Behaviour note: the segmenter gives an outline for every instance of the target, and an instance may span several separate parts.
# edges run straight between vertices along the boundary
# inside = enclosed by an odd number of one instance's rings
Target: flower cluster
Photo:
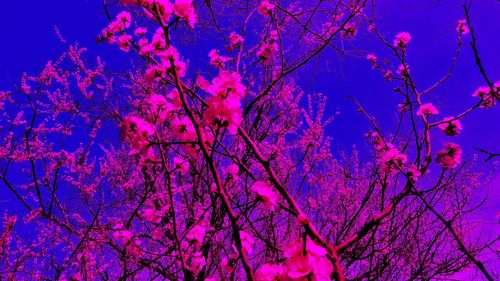
[[[443,123],[439,124],[439,127],[444,134],[448,136],[453,136],[457,135],[461,132],[462,128],[461,121],[452,117],[446,117],[443,121]]]
[[[436,162],[439,163],[442,167],[447,168],[455,168],[461,163],[462,151],[461,147],[457,144],[453,143],[446,143],[443,149],[439,150],[437,153]]]
[[[494,84],[493,89],[487,86],[479,87],[473,94],[474,97],[480,97],[482,100],[482,104],[480,105],[484,108],[488,108],[493,107],[496,103],[497,100],[500,99],[500,81]]]
[[[229,37],[229,42],[230,44],[229,49],[234,49],[240,45],[244,42],[244,38],[240,35],[232,31]]]
[[[225,63],[231,60],[231,58],[220,55],[220,54],[219,50],[214,49],[210,51],[208,55],[210,59],[210,64],[214,66],[219,69],[223,69],[225,67]]]
[[[148,16],[153,18],[158,17],[164,24],[168,22],[173,14],[179,18],[186,20],[191,27],[193,27],[197,21],[197,16],[196,16],[192,0],[177,0],[173,3],[168,0],[121,0],[122,5],[130,5],[139,6],[143,7]]]
[[[128,12],[123,11],[117,15],[115,20],[110,23],[101,33],[100,40],[105,40],[110,43],[117,43],[120,49],[121,49],[127,53],[130,49],[132,38],[133,37],[125,33],[125,30],[130,27],[132,19],[131,14]]]
[[[274,11],[275,5],[270,3],[269,1],[265,0],[263,0],[260,4],[258,8],[259,13],[264,16],[267,16],[272,15],[273,11]]]
[[[389,171],[393,170],[395,168],[401,168],[403,164],[407,162],[407,155],[401,152],[391,143],[385,141],[381,135],[376,132],[371,132],[367,134],[371,141],[371,142],[377,154],[378,159],[383,166],[382,167],[384,170]]]
[[[256,272],[256,279],[260,281],[269,280],[290,280],[299,281],[314,280],[316,281],[331,280],[331,276],[333,272],[333,265],[327,257],[327,251],[322,247],[318,245],[307,236],[305,243],[302,239],[300,239],[294,242],[286,249],[285,254],[286,259],[285,264],[264,264],[259,267]]]
[[[269,210],[274,210],[276,206],[277,200],[277,195],[268,184],[264,182],[258,181],[253,184],[251,188],[258,195],[260,199],[262,199],[264,203]]]
[[[160,124],[168,120],[172,120],[175,116],[175,112],[179,109],[179,106],[167,101],[167,99],[162,95],[156,94],[152,94],[145,103],[147,114],[147,121],[153,124]]]
[[[145,76],[146,80],[150,81],[158,80],[165,77],[169,74],[173,77],[177,76],[182,78],[184,77],[187,69],[187,64],[180,60],[180,56],[175,47],[170,46],[164,50],[158,51],[156,52],[160,58],[160,64],[151,65],[146,69]],[[158,49],[158,46],[155,45],[155,40],[154,38],[151,44],[144,46],[141,52],[146,50],[144,49],[151,49],[153,48]]]
[[[467,24],[467,20],[465,19],[460,19],[457,24],[456,31],[457,29],[457,33],[458,31],[460,35],[465,35],[470,33],[470,29]]]
[[[274,56],[279,49],[279,47],[277,43],[278,37],[278,33],[276,30],[272,30],[269,37],[261,47],[257,53],[257,56],[264,62],[269,62]]]
[[[440,114],[437,108],[431,103],[423,103],[419,108],[416,113],[417,116],[427,116]]]
[[[154,157],[154,153],[152,148],[149,144],[149,139],[155,132],[155,127],[151,124],[144,120],[138,117],[134,116],[128,116],[123,119],[122,126],[122,131],[128,140],[130,144],[131,148],[130,154],[139,154],[146,159],[150,159]]]
[[[411,36],[408,32],[400,32],[402,33],[398,33],[395,37],[396,37],[393,43],[393,46],[396,48],[403,50],[405,49],[411,40],[412,37]]]
[[[125,247],[127,254],[128,254],[134,257],[139,257],[142,253],[140,248],[141,242],[141,241],[135,238],[132,232],[126,229],[122,223],[119,223],[114,227],[116,231],[112,234],[113,238],[121,242],[121,244]]]
[[[211,85],[207,86],[207,91],[213,96],[207,99],[208,108],[204,111],[204,118],[210,126],[219,126],[227,127],[230,133],[235,134],[243,119],[241,107],[241,99],[246,95],[246,87],[241,82],[241,78],[238,73],[229,71],[221,71],[217,77],[213,79]]]

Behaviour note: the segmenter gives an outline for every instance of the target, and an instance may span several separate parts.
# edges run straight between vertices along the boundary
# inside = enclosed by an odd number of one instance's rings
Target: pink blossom
[[[122,125],[122,130],[130,142],[132,148],[130,153],[135,154],[139,153],[143,156],[147,158],[151,157],[152,152],[149,147],[149,142],[148,138],[154,134],[155,130],[154,126],[150,124],[146,121],[140,118],[133,116],[128,116],[124,118]]]
[[[265,0],[263,0],[260,4],[258,8],[259,13],[264,16],[267,16],[272,14],[274,10],[275,6],[275,5],[270,3],[269,1]]]
[[[121,241],[124,245],[127,244],[132,240],[133,234],[131,231],[127,230],[119,230],[113,233],[113,238],[114,238]]]
[[[454,168],[458,166],[461,162],[462,151],[461,147],[457,144],[453,143],[446,143],[443,149],[438,151],[437,154],[436,161],[444,168]]]
[[[193,5],[193,1],[191,0],[175,0],[175,2],[173,6],[174,12],[176,16],[183,18],[187,21],[192,28],[193,28],[195,24],[197,21],[197,19]]]
[[[407,162],[407,156],[404,154],[399,152],[397,148],[393,145],[389,143],[388,143],[386,148],[380,152],[380,158],[383,163],[393,163],[399,166],[402,164]]]
[[[139,4],[141,0],[120,0],[123,5],[139,5]]]
[[[207,91],[208,87],[210,86],[210,82],[203,77],[204,76],[198,76],[196,80],[196,84],[200,87],[200,89]]]
[[[268,281],[283,280],[279,278],[284,274],[284,270],[285,270],[282,265],[272,264],[263,264],[255,271],[255,275],[256,281]]]
[[[460,19],[457,24],[456,31],[457,29],[457,33],[458,31],[460,35],[465,35],[470,33],[470,29],[467,24],[467,20],[465,19]]]
[[[453,136],[457,135],[461,132],[462,128],[461,122],[457,119],[455,119],[452,117],[447,117],[441,122],[445,122],[440,124],[439,123],[439,127],[442,131],[442,132],[448,136]]]
[[[417,181],[420,176],[421,176],[421,172],[416,165],[412,165],[408,168],[407,173],[408,171],[408,175],[412,180]]]
[[[267,43],[263,44],[257,53],[257,55],[262,61],[267,62],[272,58],[273,58],[276,53],[279,49],[279,47],[277,43]]]
[[[146,209],[142,211],[141,210],[140,214],[144,219],[152,223],[159,224],[161,221],[163,216],[162,216],[161,212],[155,209]]]
[[[172,129],[175,137],[180,140],[183,141],[195,141],[197,138],[195,129],[192,122],[191,121],[187,116],[182,116],[184,117],[174,119],[172,123]]]
[[[417,116],[421,116],[428,115],[426,116],[433,115],[437,115],[439,112],[437,108],[431,103],[426,103],[422,104],[416,113]]]
[[[494,87],[495,92],[494,92],[487,86],[479,87],[473,94],[473,96],[482,98],[482,103],[481,107],[485,108],[489,108],[494,106],[496,104],[496,100],[500,97],[500,83],[497,82]]]
[[[206,227],[199,225],[195,225],[189,232],[186,236],[186,237],[188,240],[192,240],[199,244],[203,243],[204,238],[206,234]]]
[[[116,20],[124,24],[122,25],[126,28],[130,27],[132,18],[130,13],[125,11],[122,11],[117,15]]]
[[[187,69],[187,64],[180,60],[180,55],[175,47],[171,46],[170,46],[165,50],[161,51],[159,55],[161,60],[162,65],[166,71],[167,72],[173,73],[172,64],[173,63],[177,76],[181,77],[181,78],[185,76],[185,73]]]
[[[235,180],[237,180],[238,179],[239,167],[237,164],[232,164],[228,166],[227,171],[230,176]]]
[[[173,116],[174,106],[168,102],[164,96],[157,94],[152,94],[147,101],[146,105],[148,110],[148,121],[154,124],[159,124],[167,120],[173,119],[174,115]]]
[[[399,65],[397,72],[399,74],[405,78],[409,75],[410,71],[409,67],[410,66],[406,65],[400,64],[402,65]]]
[[[379,58],[375,55],[371,53],[367,55],[366,58],[369,61],[373,63],[376,63],[378,59]]]
[[[231,32],[230,37],[229,35],[230,49],[233,49],[240,45],[240,44],[244,42],[244,38],[240,35],[234,32]]]
[[[219,96],[211,97],[207,100],[208,107],[204,113],[204,117],[210,126],[216,127],[218,126],[227,127],[229,132],[232,134],[236,133],[238,128],[243,120],[240,100],[234,96],[230,96],[226,98],[223,98]]]
[[[386,81],[390,81],[392,79],[393,75],[392,71],[391,70],[387,70],[383,72],[384,74],[384,80]]]
[[[299,280],[306,277],[312,273],[314,269],[314,264],[313,264],[311,259],[306,255],[306,256],[301,255],[297,255],[297,256],[290,257],[286,262],[286,268],[288,277],[289,277],[295,280]]]
[[[355,24],[351,22],[347,22],[349,23],[345,24],[344,28],[342,32],[342,37],[345,38],[352,38],[356,36],[357,32],[357,28]]]
[[[189,170],[189,162],[184,159],[180,157],[177,156],[173,158],[174,167],[177,169],[182,173],[187,173]]]
[[[230,61],[232,59],[227,57],[221,56],[219,51],[215,49],[214,49],[210,51],[208,55],[210,59],[210,64],[220,69],[224,68],[226,62]]]
[[[138,36],[142,36],[146,35],[147,31],[147,29],[143,27],[139,27],[135,29],[134,34],[134,35]]]
[[[206,260],[202,252],[198,251],[196,252],[195,252],[190,260],[190,265],[189,267],[194,273],[196,277],[206,265]]]
[[[264,203],[268,209],[273,210],[275,209],[277,201],[277,195],[267,183],[261,181],[257,181],[251,187],[253,191],[257,193],[257,194],[264,202]]]
[[[411,35],[407,32],[400,32],[402,33],[398,33],[395,37],[396,38],[393,43],[393,46],[399,49],[405,49],[411,40]]]
[[[253,247],[254,243],[254,238],[248,232],[244,231],[240,231],[239,233],[240,235],[242,247],[245,251],[246,253],[251,254],[252,252]]]
[[[333,272],[333,266],[326,256],[327,252],[323,247],[318,245],[307,236],[305,248],[305,256],[304,253],[304,243],[302,239],[300,239],[290,245],[285,252],[285,257],[287,257],[286,264],[286,271],[288,276],[294,280],[303,280],[302,278],[306,277],[312,274],[313,280],[330,280],[330,277]]]
[[[218,96],[224,98],[231,96],[233,96],[236,98],[243,98],[246,93],[246,87],[242,83],[240,75],[236,72],[226,71],[221,71],[217,77],[213,79],[211,85],[208,87],[207,91],[214,96]]]
[[[139,0],[141,1],[145,1],[141,4],[150,11],[155,11],[155,12],[160,18],[164,24],[168,22],[170,18],[174,11],[174,5],[168,0],[147,0],[149,1]],[[149,15],[153,18],[154,18],[154,15]]]
[[[120,36],[119,35],[117,43],[120,49],[126,52],[129,52],[131,44],[132,38],[132,36],[125,34],[124,34]]]

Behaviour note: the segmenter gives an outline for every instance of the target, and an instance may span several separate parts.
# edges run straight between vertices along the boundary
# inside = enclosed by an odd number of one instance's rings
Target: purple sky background
[[[0,32],[2,36],[0,47],[0,89],[5,90],[19,84],[21,74],[25,71],[32,74],[38,73],[48,60],[54,59],[66,49],[55,36],[54,26],[58,26],[61,32],[68,42],[78,41],[80,45],[89,49],[87,57],[102,56],[110,68],[114,68],[131,62],[125,57],[113,55],[120,53],[115,46],[95,43],[95,39],[107,22],[100,0],[27,0],[23,1],[3,1],[0,11]],[[339,155],[342,151],[349,152],[355,143],[365,155],[369,148],[363,136],[370,128],[365,118],[356,112],[354,104],[345,97],[350,95],[355,96],[377,120],[386,131],[393,131],[396,125],[395,107],[401,102],[392,90],[397,84],[383,81],[380,73],[372,70],[365,58],[341,57],[332,50],[327,50],[318,61],[303,70],[304,78],[300,84],[306,93],[321,92],[329,97],[328,114],[340,113],[327,130],[333,137],[332,147],[334,154]],[[408,50],[408,59],[411,71],[420,89],[427,88],[444,75],[450,66],[456,43],[456,22],[463,17],[462,1],[452,0],[382,0],[376,1],[375,17],[377,25],[387,40],[392,41],[394,34],[404,31],[409,32],[413,37]],[[464,36],[464,42],[457,66],[450,80],[436,90],[429,99],[439,108],[442,117],[458,114],[478,101],[470,95],[479,87],[485,84],[474,62],[473,54],[469,45],[470,36]],[[474,0],[471,12],[473,27],[477,35],[479,51],[490,79],[500,82],[500,2],[495,0]],[[500,153],[500,105],[492,109],[477,111],[461,121],[464,127],[463,134],[452,140],[463,146],[465,159],[471,159],[475,153],[474,146]],[[477,192],[478,199],[485,194],[489,194],[488,200],[475,219],[487,222],[478,230],[491,236],[500,234],[496,216],[500,211],[500,172],[497,171]],[[349,49],[351,45],[363,50],[370,50],[381,58],[390,58],[385,48],[361,27],[359,38],[352,43],[344,45]],[[207,52],[214,47],[203,42],[178,50],[193,61],[208,60]],[[0,210],[9,209],[10,204],[1,205],[6,195],[0,195]],[[221,35],[206,40],[223,42]],[[437,136],[437,147],[447,139]]]

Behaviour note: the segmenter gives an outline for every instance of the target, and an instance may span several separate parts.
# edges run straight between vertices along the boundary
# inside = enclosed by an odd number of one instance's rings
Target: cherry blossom
[[[416,113],[417,116],[424,116],[435,115],[439,114],[439,112],[437,108],[431,103],[423,103],[419,108]]]
[[[396,34],[395,39],[393,43],[393,46],[396,48],[403,50],[405,49],[411,40],[412,39],[411,35],[407,32],[403,32]]]
[[[445,135],[450,136],[454,136],[460,134],[463,128],[462,127],[460,120],[456,119],[452,117],[446,117],[439,126],[439,127]]]
[[[255,182],[252,186],[252,190],[257,193],[257,194],[264,202],[264,203],[268,209],[273,210],[275,209],[277,201],[277,196],[276,194],[269,185],[264,182],[258,181],[259,182]]]
[[[460,35],[465,35],[470,33],[470,30],[467,24],[467,20],[465,19],[460,19],[457,24],[457,29],[456,27],[457,33],[458,31]]]
[[[462,151],[461,147],[457,144],[453,143],[446,143],[442,149],[438,151],[436,157],[436,161],[444,168],[455,168],[461,163]]]
[[[258,8],[259,13],[264,16],[268,16],[272,14],[274,10],[275,6],[275,5],[270,3],[269,1],[265,0],[263,0],[260,4]]]
[[[192,28],[193,28],[196,22],[197,22],[197,18],[194,9],[192,0],[175,0],[174,4],[173,5],[173,9],[176,16],[183,18],[187,21]]]

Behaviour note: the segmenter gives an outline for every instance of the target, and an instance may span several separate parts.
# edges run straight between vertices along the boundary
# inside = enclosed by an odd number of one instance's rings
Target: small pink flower
[[[272,43],[268,42],[268,43],[263,44],[257,53],[257,56],[264,62],[269,62],[275,55],[279,49],[279,47],[277,43]]]
[[[278,278],[284,274],[284,269],[282,265],[270,264],[263,264],[256,270],[255,275],[256,281],[269,281],[282,280]]]
[[[223,69],[225,65],[225,63],[231,60],[231,58],[222,56],[218,50],[214,49],[212,49],[209,53],[208,55],[210,59],[210,64],[214,66],[219,69]]]
[[[132,18],[130,13],[125,11],[122,11],[117,15],[116,20],[122,23],[125,28],[126,28],[130,27]]]
[[[197,225],[193,227],[186,236],[186,237],[188,240],[192,240],[199,244],[203,243],[204,238],[206,234],[206,227],[199,225]]]
[[[193,5],[192,0],[176,0],[173,6],[174,11],[175,15],[186,20],[192,28],[193,28],[195,24],[197,21],[197,19]]]
[[[231,175],[232,178],[236,180],[238,179],[239,167],[238,165],[233,163],[234,164],[229,165],[227,169],[228,174]]]
[[[473,94],[473,96],[482,98],[482,103],[481,107],[484,108],[488,108],[493,107],[496,103],[497,98],[500,97],[500,83],[498,82],[497,82],[494,87],[495,93],[488,87],[487,86],[479,87]]]
[[[161,222],[162,218],[161,212],[157,210],[153,209],[145,209],[139,213],[141,217],[142,217],[146,220],[152,223],[158,224]]]
[[[422,104],[416,113],[417,116],[432,115],[437,115],[439,112],[437,108],[431,103],[425,103],[423,104]]]
[[[124,5],[139,5],[140,0],[121,0],[121,3]]]
[[[396,38],[393,43],[393,46],[397,48],[402,50],[405,49],[411,40],[411,35],[407,32],[401,32],[395,36]]]
[[[366,58],[369,61],[373,63],[376,63],[378,59],[379,58],[375,55],[371,53],[367,55]]]
[[[261,15],[266,16],[271,15],[274,10],[275,6],[276,5],[271,4],[269,1],[265,0],[261,2],[258,8],[258,10]]]
[[[238,34],[234,32],[231,32],[230,37],[229,35],[230,49],[233,49],[240,45],[240,44],[244,42],[244,38]]]
[[[408,175],[412,180],[417,181],[420,176],[421,176],[421,172],[420,171],[416,165],[412,165],[408,168],[407,173],[408,171]]]
[[[470,29],[467,24],[467,20],[465,19],[460,19],[457,24],[457,29],[456,27],[457,33],[458,31],[460,35],[465,35],[470,33]]]
[[[270,209],[270,210],[274,210],[277,202],[277,196],[276,194],[268,184],[264,182],[258,181],[253,184],[251,188],[255,192],[256,192],[259,197],[263,200],[266,207]]]
[[[442,150],[438,151],[437,153],[436,162],[440,164],[442,167],[447,168],[454,168],[458,166],[461,162],[462,151],[461,147],[457,144],[453,143],[447,143]]]
[[[402,164],[407,162],[407,156],[404,154],[399,152],[399,150],[393,145],[389,143],[385,149],[380,152],[380,159],[383,163],[387,163],[389,164],[393,163],[399,166]]]
[[[117,43],[120,49],[126,52],[129,52],[131,44],[132,38],[130,35],[124,34],[120,36],[119,35]]]
[[[410,71],[409,67],[407,64],[406,66],[402,64],[400,65],[399,66],[397,72],[399,74],[405,78],[409,75]]]
[[[356,36],[357,32],[357,28],[355,24],[350,22],[346,24],[345,24],[344,28],[342,32],[342,37],[345,38],[352,38]]]
[[[143,36],[147,33],[147,29],[143,27],[139,27],[135,29],[134,34],[137,36]]]
[[[201,89],[206,91],[210,85],[210,82],[207,80],[202,76],[198,76],[196,80],[196,83],[200,88]]]
[[[390,81],[392,79],[393,75],[392,71],[390,70],[388,70],[384,72],[384,80],[386,81]]]
[[[239,233],[240,235],[242,246],[242,248],[247,252],[245,253],[251,254],[254,243],[254,239],[248,232],[244,231],[240,231]]]
[[[314,268],[314,264],[313,264],[311,259],[306,255],[307,256],[301,255],[297,255],[287,259],[286,263],[287,275],[294,280],[301,280],[301,278],[305,278],[306,277],[313,272]]]
[[[119,240],[125,245],[132,240],[133,235],[131,231],[125,230],[120,230],[113,233],[113,238],[116,238],[114,239]]]
[[[446,122],[439,124],[439,128],[443,131],[442,132],[448,136],[453,136],[457,135],[461,132],[462,128],[461,122],[457,119],[453,120],[453,117],[447,117],[442,121],[446,121]]]

